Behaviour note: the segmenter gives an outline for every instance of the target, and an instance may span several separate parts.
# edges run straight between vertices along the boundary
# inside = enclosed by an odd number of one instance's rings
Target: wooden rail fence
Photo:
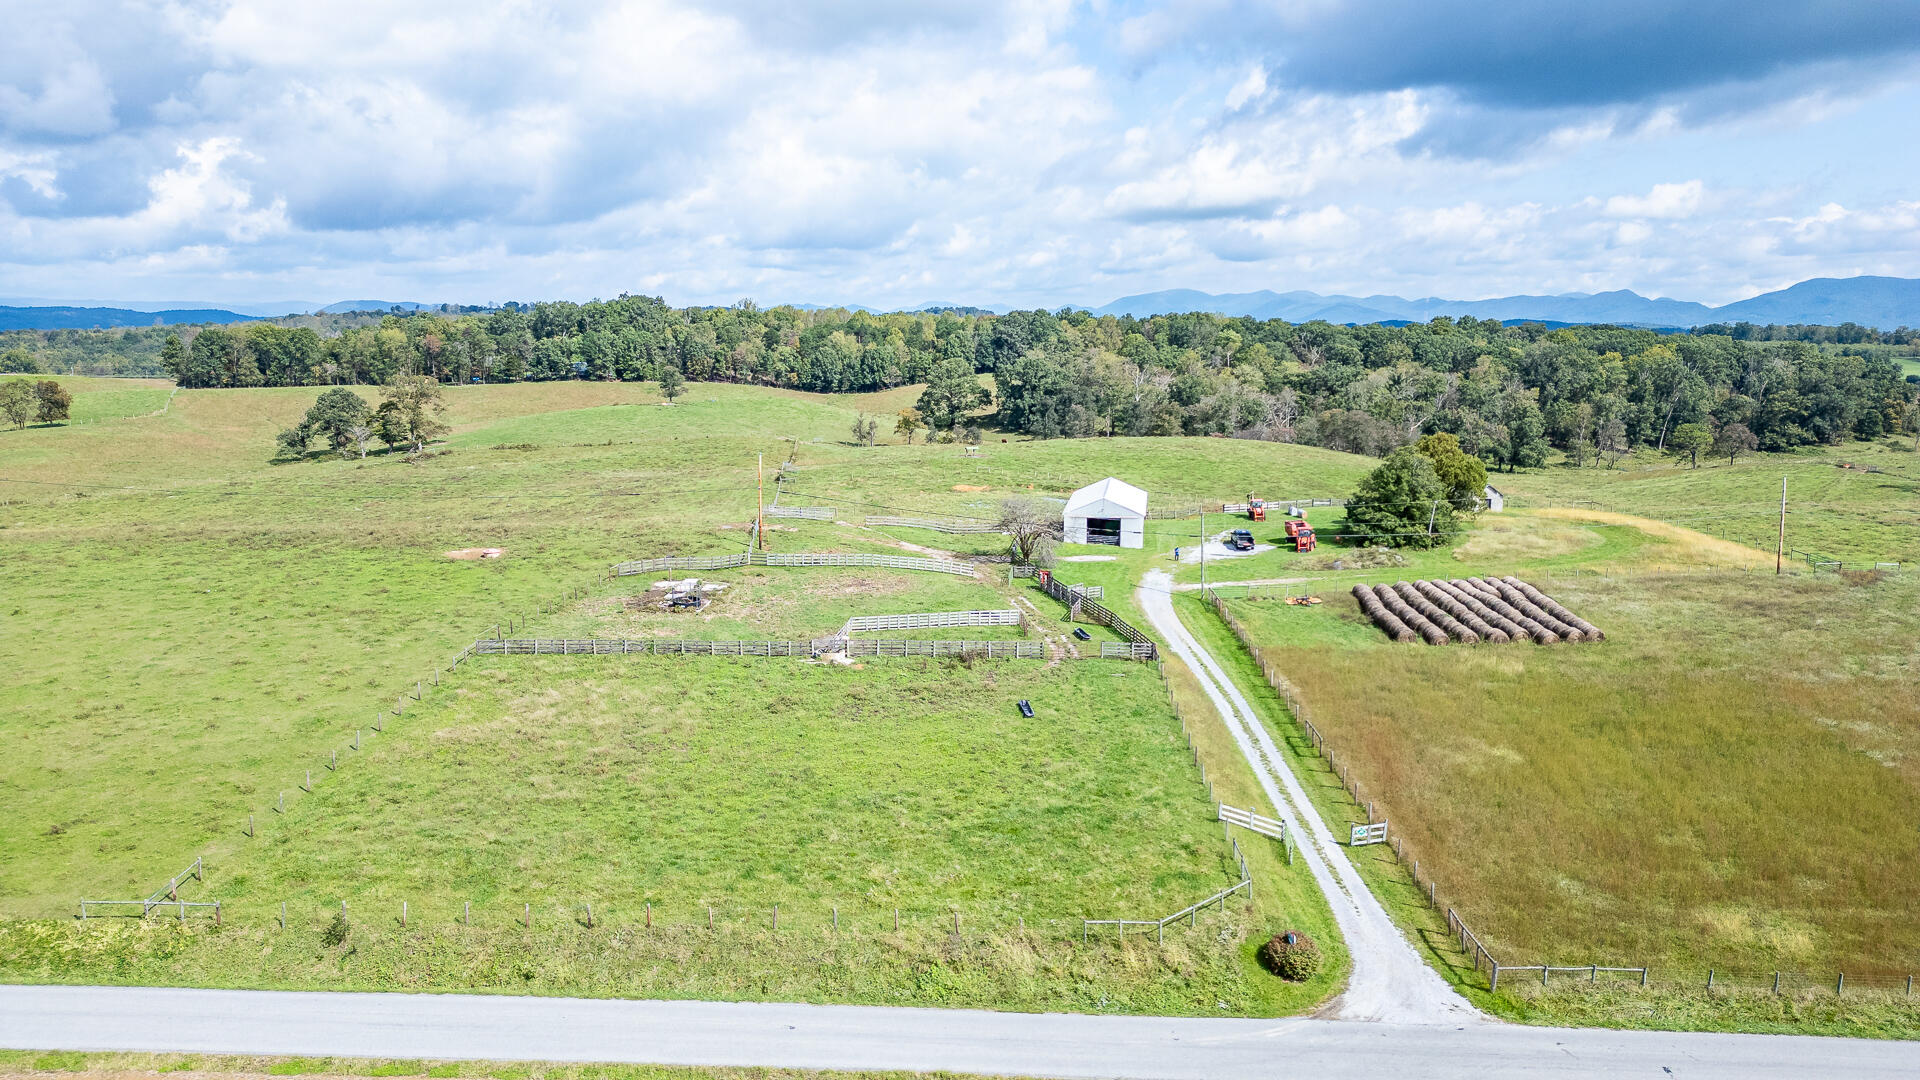
[[[1023,613],[1017,609],[946,612],[934,612],[851,617],[840,631],[842,636],[849,633],[893,629],[955,627],[970,626],[1017,626],[1023,624]]]
[[[1085,592],[1062,584],[1057,578],[1049,576],[1042,587],[1048,595],[1068,605],[1071,616],[1107,626],[1138,648],[1130,652],[1135,659],[1158,660],[1157,647],[1153,641],[1103,605],[1087,596]]]
[[[1006,641],[884,639],[852,640],[830,638],[811,640],[576,639],[480,639],[474,643],[474,653],[501,655],[567,655],[584,654],[792,657],[810,658],[832,653],[845,653],[850,656],[971,656],[995,659],[1044,659],[1044,645],[1038,642]]]

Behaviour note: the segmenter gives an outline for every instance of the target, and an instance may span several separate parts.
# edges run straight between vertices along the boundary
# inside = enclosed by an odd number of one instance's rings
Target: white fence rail
[[[793,567],[810,566],[838,566],[879,567],[944,573],[967,577],[975,576],[973,564],[946,559],[859,553],[798,553],[788,554],[753,552],[742,552],[728,555],[708,556],[674,556],[623,562],[612,566],[612,575],[619,576],[690,570],[707,571],[748,566]]]
[[[1045,649],[1043,643],[1015,641],[921,640],[901,639],[866,639],[846,642],[845,651],[849,657],[870,656],[972,656],[993,659],[1045,659]]]
[[[850,656],[973,656],[996,659],[1045,659],[1044,645],[1037,642],[1003,641],[882,639],[853,641],[836,637],[806,641],[781,640],[593,639],[482,639],[475,642],[474,653],[498,655],[684,655],[786,657],[808,658],[841,651]]]
[[[807,507],[787,507],[771,505],[764,508],[765,515],[769,517],[803,519],[821,521],[834,521],[837,513],[836,508],[823,506]]]
[[[842,627],[841,634],[877,630],[977,626],[1016,626],[1022,624],[1022,612],[1017,609],[946,612],[934,612],[853,617]]]

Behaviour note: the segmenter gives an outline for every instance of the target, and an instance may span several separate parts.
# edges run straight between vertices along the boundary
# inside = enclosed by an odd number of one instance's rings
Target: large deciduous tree
[[[1436,470],[1432,459],[1409,445],[1394,450],[1362,480],[1346,506],[1348,525],[1368,542],[1391,547],[1432,547],[1444,541],[1455,529],[1457,521],[1448,486]]]
[[[403,437],[403,441],[411,445],[415,454],[424,449],[426,443],[446,433],[450,429],[437,418],[444,413],[445,407],[440,384],[430,377],[415,375],[396,375],[381,391],[383,400],[381,412],[388,412],[388,421]]]
[[[34,387],[36,401],[35,420],[40,423],[49,423],[69,419],[72,400],[71,394],[58,382],[53,380],[40,380]]]

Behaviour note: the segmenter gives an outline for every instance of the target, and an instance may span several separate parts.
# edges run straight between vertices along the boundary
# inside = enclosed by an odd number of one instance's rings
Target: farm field
[[[1270,662],[1298,685],[1316,723],[1395,822],[1396,831],[1503,963],[1650,965],[1656,978],[1738,973],[1846,971],[1850,987],[1920,967],[1912,882],[1920,872],[1913,845],[1890,842],[1920,810],[1920,716],[1912,692],[1920,666],[1914,578],[1653,573],[1535,579],[1558,600],[1608,633],[1604,645],[1425,647],[1389,643],[1341,592],[1316,609],[1241,598],[1226,601]]]
[[[704,574],[738,589],[697,615],[626,610],[619,600],[653,578],[604,579],[608,564],[633,557],[743,551],[754,504],[754,456],[791,463],[786,486],[827,479],[844,508],[838,522],[770,521],[773,551],[963,551],[982,538],[863,528],[862,494],[955,515],[1019,489],[1011,477],[1107,465],[1157,470],[1195,502],[1256,472],[1322,458],[1357,476],[1365,459],[1265,445],[1251,462],[1208,443],[1201,468],[1184,468],[1166,440],[1119,440],[1107,457],[1063,443],[1000,443],[967,460],[953,446],[851,445],[851,419],[912,392],[845,398],[701,385],[667,408],[631,385],[570,383],[448,388],[450,435],[435,456],[272,461],[272,438],[318,390],[180,391],[163,414],[1,434],[2,495],[0,549],[23,586],[9,592],[3,634],[20,676],[0,692],[13,752],[0,767],[0,838],[12,871],[0,887],[0,969],[10,978],[251,985],[453,988],[968,1004],[999,1007],[1281,1013],[1313,1005],[1338,985],[1345,958],[1313,886],[1256,848],[1254,901],[1202,916],[1192,948],[1144,950],[1138,941],[1077,943],[1078,917],[1154,917],[1223,887],[1229,859],[1157,676],[1124,662],[948,664],[874,660],[855,672],[784,661],[545,658],[476,658],[373,736],[372,719],[437,665],[510,616],[524,635],[819,636],[855,614],[1007,607],[1015,594],[1034,599],[1034,633],[1062,634],[1064,609],[1023,582],[863,569],[761,569]],[[188,889],[224,903],[225,927],[63,925],[77,898],[143,896],[199,855],[209,879]],[[862,805],[859,829],[839,835],[806,815],[860,801],[819,781],[861,755],[917,783],[909,816],[939,834],[905,831],[918,862],[881,842],[898,806]],[[1025,696],[1049,725],[1021,736],[1104,735],[1066,761],[1125,770],[1032,781],[986,750]],[[1322,976],[1297,987],[1261,975],[1250,959],[1257,931],[1276,919],[1316,934],[1330,957]],[[714,857],[689,800],[722,776],[744,802],[719,820],[747,839],[748,869]],[[845,708],[925,713],[876,754],[836,742]],[[777,783],[752,785],[725,725],[750,724],[763,749],[819,746],[820,758],[770,758]],[[533,708],[544,731],[462,771],[460,734],[517,726]],[[832,964],[796,963],[778,935],[822,933],[837,906],[847,921]],[[979,859],[971,850],[1020,815],[1072,826],[1067,860],[1052,829],[1014,831],[1015,849]],[[681,848],[643,842],[640,797],[675,802]],[[781,708],[757,716],[746,684],[702,688],[686,680],[704,670],[782,682],[762,689]],[[691,788],[656,770],[697,734],[709,769]],[[651,900],[684,936],[642,947],[630,933]],[[350,945],[327,952],[324,915],[344,898],[355,915]],[[1091,688],[1126,691],[1127,726],[1082,706]],[[797,848],[758,828],[760,812],[806,826]],[[627,727],[665,708],[686,717],[687,732]],[[357,915],[392,898],[414,905],[413,923]],[[569,770],[538,773],[522,754],[535,745],[564,756]],[[1244,765],[1200,739],[1216,784]],[[1019,637],[1011,627],[910,633],[920,637]],[[686,939],[707,902],[716,905],[717,938]],[[1153,800],[1178,787],[1188,816],[1173,821]],[[892,863],[908,884],[881,887],[860,875]],[[455,892],[474,903],[474,926],[452,926]],[[449,558],[472,547],[503,547],[499,559]],[[490,839],[452,855],[484,818]],[[288,937],[274,938],[280,901],[290,902]],[[1076,908],[1057,889],[1099,887]],[[782,903],[779,934],[754,919]],[[901,936],[874,919],[901,906]],[[630,677],[645,669],[678,677],[660,685]],[[862,705],[856,682],[888,693]],[[609,926],[627,951],[595,943]],[[432,730],[409,726],[451,709]],[[442,957],[416,973],[409,957]]]
[[[1852,564],[1894,561],[1920,564],[1920,456],[1912,452],[1912,437],[1786,454],[1748,455],[1733,463],[1703,458],[1697,470],[1663,459],[1623,462],[1619,469],[1551,467],[1528,473],[1491,475],[1490,482],[1509,495],[1510,506],[1588,508],[1659,519],[1771,552],[1775,543],[1782,478],[1788,480],[1787,544],[1797,551]]]

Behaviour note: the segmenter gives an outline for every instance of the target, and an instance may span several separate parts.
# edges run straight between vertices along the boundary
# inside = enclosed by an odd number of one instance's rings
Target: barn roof
[[[1113,518],[1126,517],[1146,517],[1148,496],[1146,491],[1111,477],[1075,491],[1068,499],[1064,514],[1069,517]]]

